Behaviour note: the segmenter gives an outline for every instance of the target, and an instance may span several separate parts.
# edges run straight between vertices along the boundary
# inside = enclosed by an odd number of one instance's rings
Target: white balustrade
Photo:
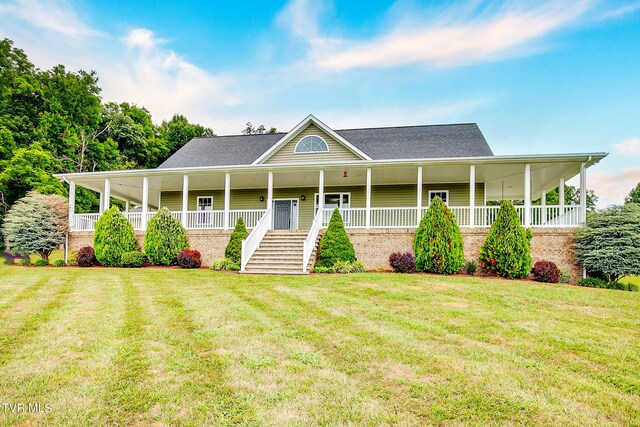
[[[95,225],[100,215],[99,213],[87,213],[83,214],[75,214],[73,231],[92,231],[95,229]]]
[[[302,270],[305,274],[307,271],[309,262],[314,249],[316,245],[317,238],[322,224],[322,217],[323,213],[320,211],[318,211],[315,216],[306,239],[305,239],[304,243],[303,252],[303,261]]]
[[[260,219],[266,211],[265,209],[257,209],[253,210],[229,210],[230,216],[229,225],[232,229],[236,223],[238,218],[243,218],[244,223],[247,228],[254,228]]]
[[[140,230],[142,226],[141,222],[142,218],[142,213],[138,213],[126,212],[123,214],[131,224],[135,230]]]
[[[416,207],[410,207],[390,208],[386,207],[384,208],[371,208],[371,227],[376,228],[415,228],[416,220]]]
[[[340,208],[339,210],[346,228],[364,228],[366,225],[366,208]],[[326,228],[335,209],[324,209],[323,212],[322,223],[322,227]]]
[[[245,271],[245,268],[251,257],[258,248],[267,231],[272,228],[272,209],[271,207],[265,211],[265,212],[246,239],[242,240],[241,267],[241,271]]]
[[[186,226],[187,229],[221,229],[224,225],[224,211],[220,210],[213,210],[209,211],[189,211],[186,213],[187,217]]]

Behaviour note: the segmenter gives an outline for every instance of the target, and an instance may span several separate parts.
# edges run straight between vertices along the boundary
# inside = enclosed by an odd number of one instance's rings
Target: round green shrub
[[[241,269],[239,264],[231,262],[233,263],[228,264],[226,268],[227,271],[238,271]]]
[[[123,267],[134,268],[139,268],[143,266],[147,261],[146,255],[139,251],[133,251],[129,252],[122,253],[121,260],[121,264]]]
[[[30,266],[31,264],[30,258],[28,257],[24,257],[26,258],[23,258],[18,261],[18,265],[21,266]]]
[[[35,261],[34,265],[38,267],[50,266],[48,265],[50,265],[48,260],[43,259],[39,259]]]
[[[56,260],[55,260],[53,264],[54,267],[62,267],[66,266],[66,264],[64,260],[60,259]]]
[[[327,267],[315,266],[312,272],[314,273],[331,274],[336,273],[336,271],[335,267]]]
[[[248,237],[248,232],[246,228],[242,217],[239,217],[234,228],[233,232],[231,234],[229,242],[225,249],[225,257],[237,264],[241,262],[242,241]]]
[[[421,220],[414,238],[414,249],[417,271],[430,272],[444,274],[453,274],[458,273],[464,264],[464,247],[461,233],[454,215],[440,198],[436,196],[431,202],[430,206]]]
[[[171,213],[166,207],[163,207],[151,218],[148,224],[144,241],[144,249],[145,253],[154,265],[160,265],[165,266],[177,264],[177,258],[181,251],[189,247],[186,231],[182,225]]]
[[[333,267],[339,261],[352,262],[356,261],[354,248],[347,235],[341,215],[337,207],[333,212],[326,231],[323,235],[320,242],[316,266],[323,267]]]
[[[227,269],[228,265],[233,263],[234,262],[227,258],[222,258],[213,261],[211,267],[212,270],[220,271],[221,270],[225,270]]]
[[[76,250],[70,250],[67,256],[67,265],[72,266],[77,266],[78,264],[78,251]]]
[[[94,249],[95,257],[100,264],[107,267],[117,267],[121,266],[121,259],[123,253],[139,250],[134,231],[132,226],[115,205],[102,214],[96,223],[94,237]]]
[[[524,278],[529,276],[532,266],[532,261],[530,253],[530,242],[532,235],[531,231],[521,226],[519,216],[515,208],[510,201],[503,201],[497,214],[496,219],[489,232],[485,241],[480,250],[479,260],[483,270],[509,279]]]

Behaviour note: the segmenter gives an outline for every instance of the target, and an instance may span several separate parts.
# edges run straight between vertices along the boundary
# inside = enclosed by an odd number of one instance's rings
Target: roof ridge
[[[202,136],[198,136],[191,138],[194,139],[203,139],[214,138],[235,137],[248,137],[255,136],[276,135],[284,135],[288,133],[289,132],[276,132],[274,133],[252,134],[238,134],[224,135]]]
[[[333,129],[337,132],[342,131],[357,130],[361,130],[372,129],[370,130],[379,129],[397,129],[401,128],[424,127],[429,127],[448,126],[471,125],[476,125],[477,127],[477,122],[463,122],[461,123],[453,123],[433,124],[415,125],[393,126],[368,127],[355,128],[339,129]]]

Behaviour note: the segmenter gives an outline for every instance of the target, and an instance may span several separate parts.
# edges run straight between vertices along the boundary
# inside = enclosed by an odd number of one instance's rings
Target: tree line
[[[47,70],[40,70],[30,62],[24,51],[16,47],[10,39],[2,39],[0,43],[0,222],[9,206],[32,190],[47,194],[67,195],[66,185],[51,177],[53,173],[98,171],[143,168],[155,168],[193,137],[214,135],[212,129],[189,121],[184,115],[176,114],[170,119],[155,125],[147,108],[126,102],[118,103],[103,101],[97,73],[90,71],[69,71],[62,64]],[[98,194],[79,187],[76,199],[76,211],[88,212],[97,210],[99,202]]]

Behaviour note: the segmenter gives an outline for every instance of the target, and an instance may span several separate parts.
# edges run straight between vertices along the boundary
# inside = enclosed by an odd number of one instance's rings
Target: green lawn
[[[208,271],[2,267],[0,271],[0,403],[37,403],[50,405],[52,412],[26,415],[0,412],[0,425],[384,425],[637,425],[640,419],[640,293],[507,281],[418,275],[366,274],[345,276],[265,277],[218,273]]]

